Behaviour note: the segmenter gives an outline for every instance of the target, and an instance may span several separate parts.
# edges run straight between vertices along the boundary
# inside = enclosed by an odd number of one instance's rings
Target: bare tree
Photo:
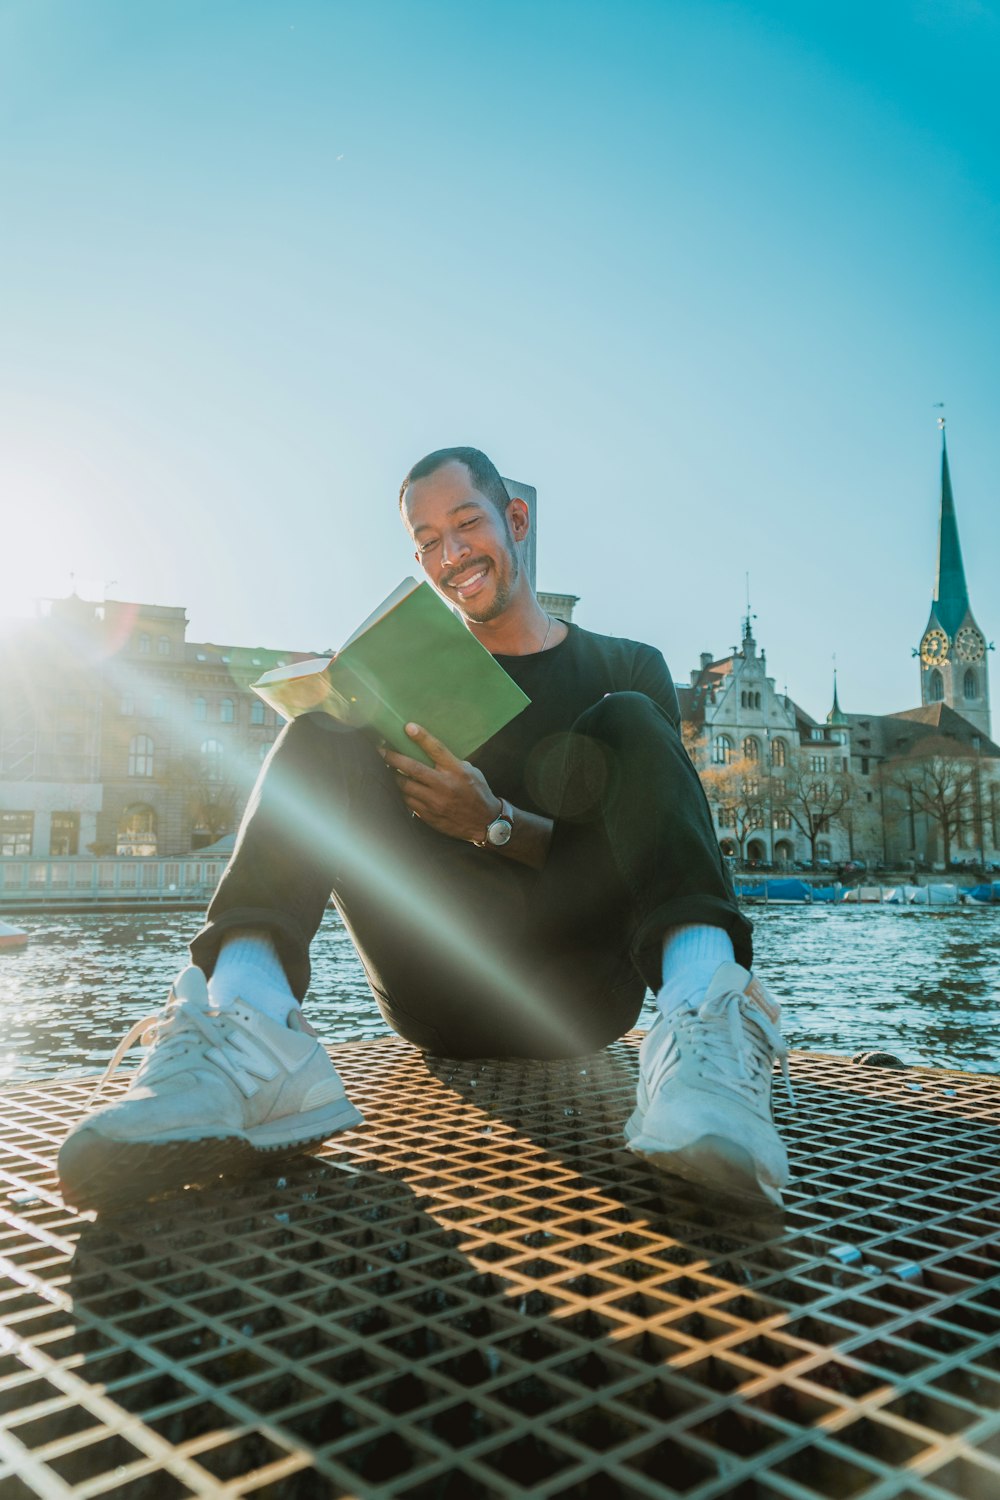
[[[953,843],[960,840],[964,831],[975,826],[977,806],[976,760],[971,751],[951,740],[938,739],[920,741],[910,755],[886,762],[879,770],[885,788],[893,795],[893,805],[889,815],[895,823],[914,814],[924,815],[936,828],[940,836],[943,863],[947,867],[950,863]]]
[[[806,751],[797,751],[790,755],[783,775],[772,777],[771,786],[774,807],[786,810],[795,825],[809,842],[811,864],[816,865],[816,847],[818,838],[829,831],[834,823],[843,823],[854,797],[853,777],[847,772],[812,768],[813,755]]]
[[[183,793],[192,834],[192,842],[211,843],[234,829],[247,796],[247,790],[231,778],[216,760],[190,754],[175,758],[164,777],[167,783]]]
[[[746,843],[751,834],[765,826],[766,792],[759,762],[741,758],[724,765],[714,765],[699,772],[709,805],[717,812],[717,823],[733,830],[741,861],[745,859]]]
[[[687,720],[682,720],[680,731],[683,746],[689,758],[699,772],[706,760],[706,747],[704,734],[701,726],[696,725]]]

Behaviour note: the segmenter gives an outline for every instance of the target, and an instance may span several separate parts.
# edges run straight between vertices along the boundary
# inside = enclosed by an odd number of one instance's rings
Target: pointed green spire
[[[969,608],[969,600],[959,539],[955,507],[951,484],[945,435],[942,424],[942,467],[938,562],[933,608],[942,627],[953,639]]]
[[[837,672],[835,667],[833,682],[833,702],[832,707],[827,716],[827,723],[830,725],[846,725],[848,721],[839,704],[837,684]]]

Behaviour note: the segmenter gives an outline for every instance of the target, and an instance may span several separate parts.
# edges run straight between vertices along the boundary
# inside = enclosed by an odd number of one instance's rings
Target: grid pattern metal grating
[[[784,1214],[752,1218],[663,1177],[618,1144],[634,1095],[637,1036],[595,1058],[562,1063],[429,1060],[394,1038],[332,1050],[367,1124],[309,1157],[277,1164],[268,1176],[191,1189],[114,1220],[78,1215],[61,1204],[52,1170],[57,1143],[85,1106],[91,1083],[73,1078],[5,1094],[0,1137],[0,1500],[71,1494],[133,1500],[222,1495],[284,1500],[345,1496],[492,1500],[525,1493],[551,1500],[624,1500],[679,1495],[688,1500],[814,1500],[818,1497],[997,1500],[1000,1484],[1000,1080],[982,1076],[855,1067],[843,1060],[798,1055],[791,1061],[798,1109],[779,1106],[795,1172]]]

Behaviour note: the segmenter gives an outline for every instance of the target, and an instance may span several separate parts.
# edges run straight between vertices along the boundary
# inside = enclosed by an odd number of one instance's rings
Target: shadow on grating
[[[816,1497],[994,1500],[1000,1484],[1000,1079],[917,1070],[885,1072],[809,1055],[792,1059],[798,1108],[781,1119],[795,1172],[783,1214],[753,1216],[661,1177],[618,1145],[634,1091],[636,1036],[591,1059],[551,1063],[430,1060],[393,1038],[332,1050],[367,1124],[311,1156],[280,1164],[269,1176],[186,1191],[116,1219],[83,1217],[64,1207],[55,1191],[54,1150],[87,1101],[90,1083],[76,1079],[8,1092],[0,1135],[0,1500],[68,1494],[134,1500],[225,1494],[284,1500],[347,1496],[482,1500],[528,1493],[551,1500],[607,1500],[679,1495],[696,1500],[812,1500]]]

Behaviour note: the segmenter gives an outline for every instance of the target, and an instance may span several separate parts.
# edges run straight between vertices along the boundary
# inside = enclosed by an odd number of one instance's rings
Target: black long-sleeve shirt
[[[546,751],[559,744],[580,714],[611,692],[640,691],[662,707],[675,726],[679,726],[680,714],[676,691],[662,654],[647,644],[597,634],[570,623],[565,639],[546,651],[520,656],[497,655],[496,659],[532,701],[519,715],[469,758],[484,774],[492,790],[519,808],[547,815],[544,792]]]

